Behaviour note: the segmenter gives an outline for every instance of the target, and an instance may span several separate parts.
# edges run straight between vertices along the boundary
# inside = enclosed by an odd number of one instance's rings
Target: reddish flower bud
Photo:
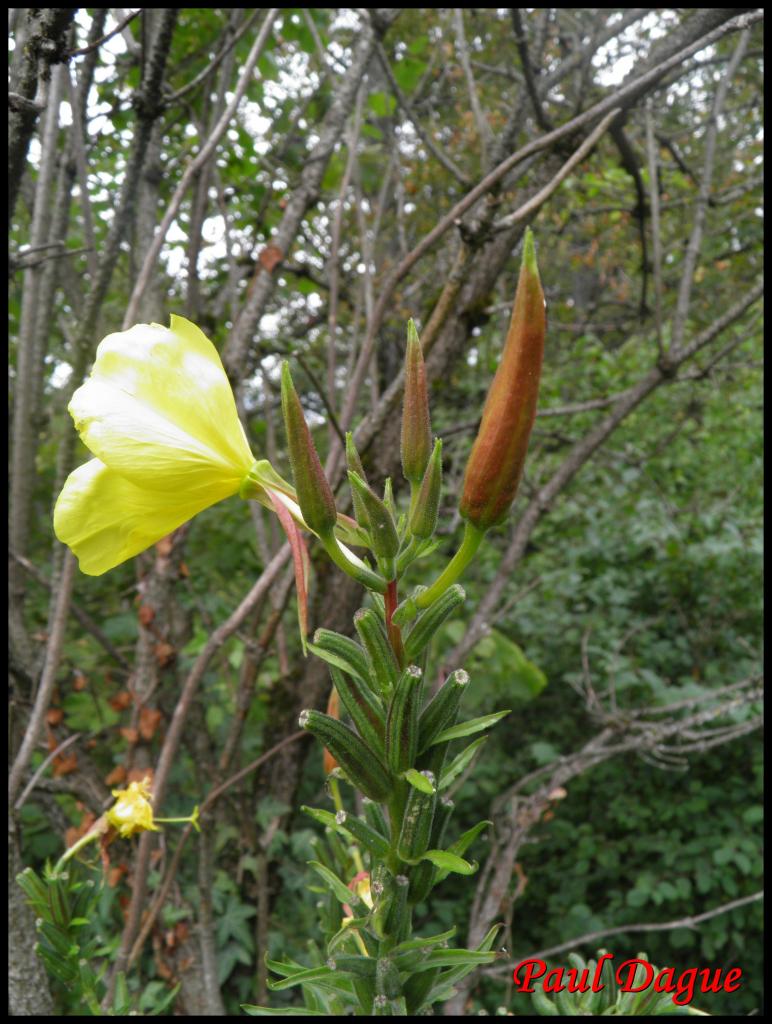
[[[405,385],[401,441],[401,453],[403,472],[406,479],[416,486],[420,484],[432,451],[432,443],[425,369],[420,341],[413,320],[408,320],[405,368]]]
[[[310,529],[321,537],[331,536],[337,517],[333,493],[325,476],[303,413],[301,404],[293,385],[288,363],[282,365],[281,388],[281,402],[288,442],[289,453],[298,501],[305,522]]]
[[[460,508],[461,515],[479,530],[485,531],[505,518],[515,495],[522,473],[530,434],[535,417],[546,330],[545,302],[537,268],[532,231],[526,229],[522,263],[509,330],[501,360],[487,397],[478,434],[467,464]]]

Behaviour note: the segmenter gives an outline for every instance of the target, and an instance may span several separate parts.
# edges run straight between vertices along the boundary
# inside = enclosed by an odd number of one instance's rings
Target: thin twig
[[[70,51],[67,55],[67,59],[88,54],[124,30],[131,22],[135,18],[141,13],[141,8],[136,11],[132,12],[125,18],[111,31],[87,46],[82,48]]]
[[[471,180],[440,147],[424,129],[417,114],[411,104],[398,85],[382,44],[378,42],[376,49],[376,53],[389,81],[390,86],[399,105],[410,120],[418,136],[427,148],[442,166],[452,174],[454,178],[466,187],[470,186]]]
[[[50,763],[71,745],[81,738],[82,733],[74,733],[59,744],[50,752],[33,774],[31,778],[14,805],[14,810],[18,812],[34,789]]]
[[[491,130],[480,103],[473,72],[471,67],[467,42],[464,28],[463,9],[453,9],[453,15],[456,40],[456,50],[466,79],[470,103],[477,127],[480,146],[480,166],[485,167],[488,163],[487,154],[491,139]]]
[[[186,824],[176,849],[167,869],[163,882],[156,893],[155,898],[143,921],[142,927],[132,947],[128,960],[128,965],[132,966],[141,952],[143,946],[167,897],[170,888],[176,877],[183,850],[193,830],[192,825]],[[301,730],[284,738],[262,755],[209,793],[199,808],[201,816],[207,811],[225,791],[258,768],[286,746],[307,735],[305,731]]]
[[[657,157],[654,134],[651,98],[648,96],[645,107],[646,143],[649,180],[649,201],[651,218],[653,271],[655,291],[655,319],[657,346],[660,359],[664,358],[663,322],[662,242],[659,201],[659,187]]]
[[[247,58],[232,99],[197,155],[187,166],[165,212],[164,216],[149,248],[129,299],[123,321],[124,330],[130,327],[136,318],[139,304],[154,271],[162,246],[171,225],[177,215],[184,196],[196,174],[214,154],[221,138],[231,121],[251,80],[258,59],[266,43],[279,9],[269,9]]]
[[[62,650],[75,569],[75,558],[69,550],[65,556],[58,589],[51,630],[49,635],[44,664],[32,712],[20,747],[13,764],[9,778],[9,803],[13,804],[25,773],[33,755],[49,707]]]
[[[166,106],[170,107],[183,98],[205,81],[207,77],[213,73],[227,55],[253,26],[261,14],[263,9],[257,9],[247,17],[242,25],[235,33],[230,40],[226,41],[221,49],[207,66],[191,81],[164,100]]]
[[[614,120],[621,112],[621,108],[615,108],[608,113],[548,183],[525,203],[515,211],[494,224],[494,230],[503,230],[511,227],[521,221],[529,219],[548,200],[574,168],[579,163],[587,156]]]

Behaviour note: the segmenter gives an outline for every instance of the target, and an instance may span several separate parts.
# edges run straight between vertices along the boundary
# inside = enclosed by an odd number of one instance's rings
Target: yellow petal
[[[74,395],[69,408],[84,443],[107,466],[144,488],[203,496],[209,489],[227,481],[236,489],[254,461],[236,410],[233,394],[217,352],[198,327],[181,317],[171,316],[171,328],[143,324],[109,335],[100,343],[91,377]]]
[[[194,494],[185,491],[175,495],[142,489],[107,467],[97,459],[93,459],[71,473],[56,503],[54,514],[54,530],[59,540],[68,545],[79,560],[80,570],[87,575],[100,575],[149,547],[204,509],[235,492],[222,486],[212,488],[207,494],[200,490]]]
[[[137,832],[148,830],[161,831],[154,822],[151,796],[147,779],[140,782],[132,782],[126,790],[114,790],[112,795],[116,797],[116,802],[106,815],[108,822],[125,838],[129,837]]]

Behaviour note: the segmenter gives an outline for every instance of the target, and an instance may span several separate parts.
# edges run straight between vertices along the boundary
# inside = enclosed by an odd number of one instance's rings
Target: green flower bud
[[[410,531],[413,536],[423,539],[428,539],[432,537],[437,524],[442,482],[442,441],[437,439],[430,459],[425,472],[411,512],[409,524]]]
[[[281,402],[288,442],[290,460],[299,504],[305,522],[311,530],[321,537],[331,536],[337,520],[337,515],[333,494],[322,468],[311,434],[307,426],[300,401],[294,388],[288,363],[283,362],[281,379]]]
[[[366,483],[366,476],[357,450],[354,443],[352,432],[346,432],[346,458],[348,470],[358,475]],[[359,525],[367,529],[369,525],[369,518],[363,501],[358,491],[352,487],[352,493],[354,516]]]
[[[415,324],[412,319],[408,321],[405,366],[405,386],[401,441],[401,453],[403,472],[406,479],[416,486],[420,484],[430,457],[432,443],[425,369],[421,347]]]
[[[376,557],[380,567],[387,580],[393,579],[395,573],[394,560],[399,549],[399,539],[393,517],[385,503],[375,495],[357,473],[349,471],[348,475],[353,493],[358,493],[366,510],[369,521],[369,531],[372,550]]]

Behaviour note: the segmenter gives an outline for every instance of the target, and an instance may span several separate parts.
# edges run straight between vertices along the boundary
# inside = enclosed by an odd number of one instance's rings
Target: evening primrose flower
[[[128,330],[108,335],[99,345],[91,376],[74,394],[68,408],[84,444],[96,457],[70,473],[54,509],[54,533],[77,555],[82,573],[98,576],[144,550],[206,508],[236,493],[255,498],[272,508],[267,488],[300,519],[292,489],[265,460],[255,461],[237,413],[234,396],[215,347],[197,326],[180,316],[172,315],[169,329],[157,324],[138,324]]]

